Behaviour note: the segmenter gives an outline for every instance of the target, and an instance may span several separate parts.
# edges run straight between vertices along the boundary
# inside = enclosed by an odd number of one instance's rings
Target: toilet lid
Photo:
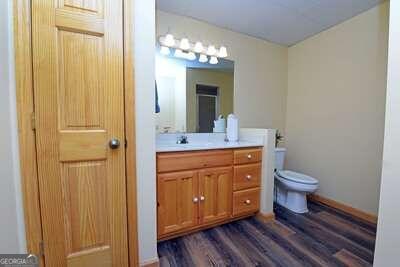
[[[278,176],[280,176],[280,177],[294,182],[306,184],[318,184],[318,180],[312,177],[299,173],[291,171],[285,170],[279,170],[281,171],[277,171]]]

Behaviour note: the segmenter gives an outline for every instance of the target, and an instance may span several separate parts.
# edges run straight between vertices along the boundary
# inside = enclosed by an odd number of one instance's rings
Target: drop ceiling
[[[197,19],[224,28],[283,45],[290,46],[359,14],[375,6],[385,0],[200,0],[157,0],[157,9],[168,12]]]

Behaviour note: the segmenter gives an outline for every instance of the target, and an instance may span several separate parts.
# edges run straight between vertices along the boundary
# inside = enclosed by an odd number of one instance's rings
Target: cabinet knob
[[[200,201],[204,201],[205,199],[205,197],[204,196],[200,196]]]
[[[200,200],[196,197],[194,197],[193,200],[194,203],[196,203]]]
[[[249,153],[247,156],[248,159],[251,159],[252,157],[251,153],[250,155]]]
[[[244,203],[248,205],[252,204],[251,203],[251,202],[248,198]]]
[[[250,175],[246,175],[246,179],[249,180],[253,177]]]

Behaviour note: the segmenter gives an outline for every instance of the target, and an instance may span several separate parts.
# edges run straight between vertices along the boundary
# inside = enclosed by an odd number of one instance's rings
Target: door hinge
[[[127,138],[126,140],[125,138],[124,147],[127,148],[128,144]]]
[[[45,256],[44,249],[44,242],[42,239],[39,243],[39,257],[43,257]]]
[[[31,128],[32,130],[36,130],[36,123],[35,112],[32,112],[31,115]]]

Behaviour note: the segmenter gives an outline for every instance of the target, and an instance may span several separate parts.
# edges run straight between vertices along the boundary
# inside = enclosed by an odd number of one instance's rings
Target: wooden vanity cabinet
[[[228,222],[236,218],[256,213],[259,208],[259,191],[261,172],[261,149],[256,147],[251,149],[232,149],[191,152],[166,152],[157,154],[157,197],[158,239],[165,239],[199,229]]]
[[[157,188],[157,195],[158,207],[157,211],[158,215],[158,235],[163,235],[192,227],[198,224],[197,198],[198,198],[198,171],[183,171],[181,172],[177,172],[161,174],[158,175]]]
[[[199,224],[205,224],[212,223],[224,219],[229,219],[231,215],[232,203],[232,167],[223,167],[221,168],[213,168],[199,171],[199,194],[200,198],[199,209]]]

